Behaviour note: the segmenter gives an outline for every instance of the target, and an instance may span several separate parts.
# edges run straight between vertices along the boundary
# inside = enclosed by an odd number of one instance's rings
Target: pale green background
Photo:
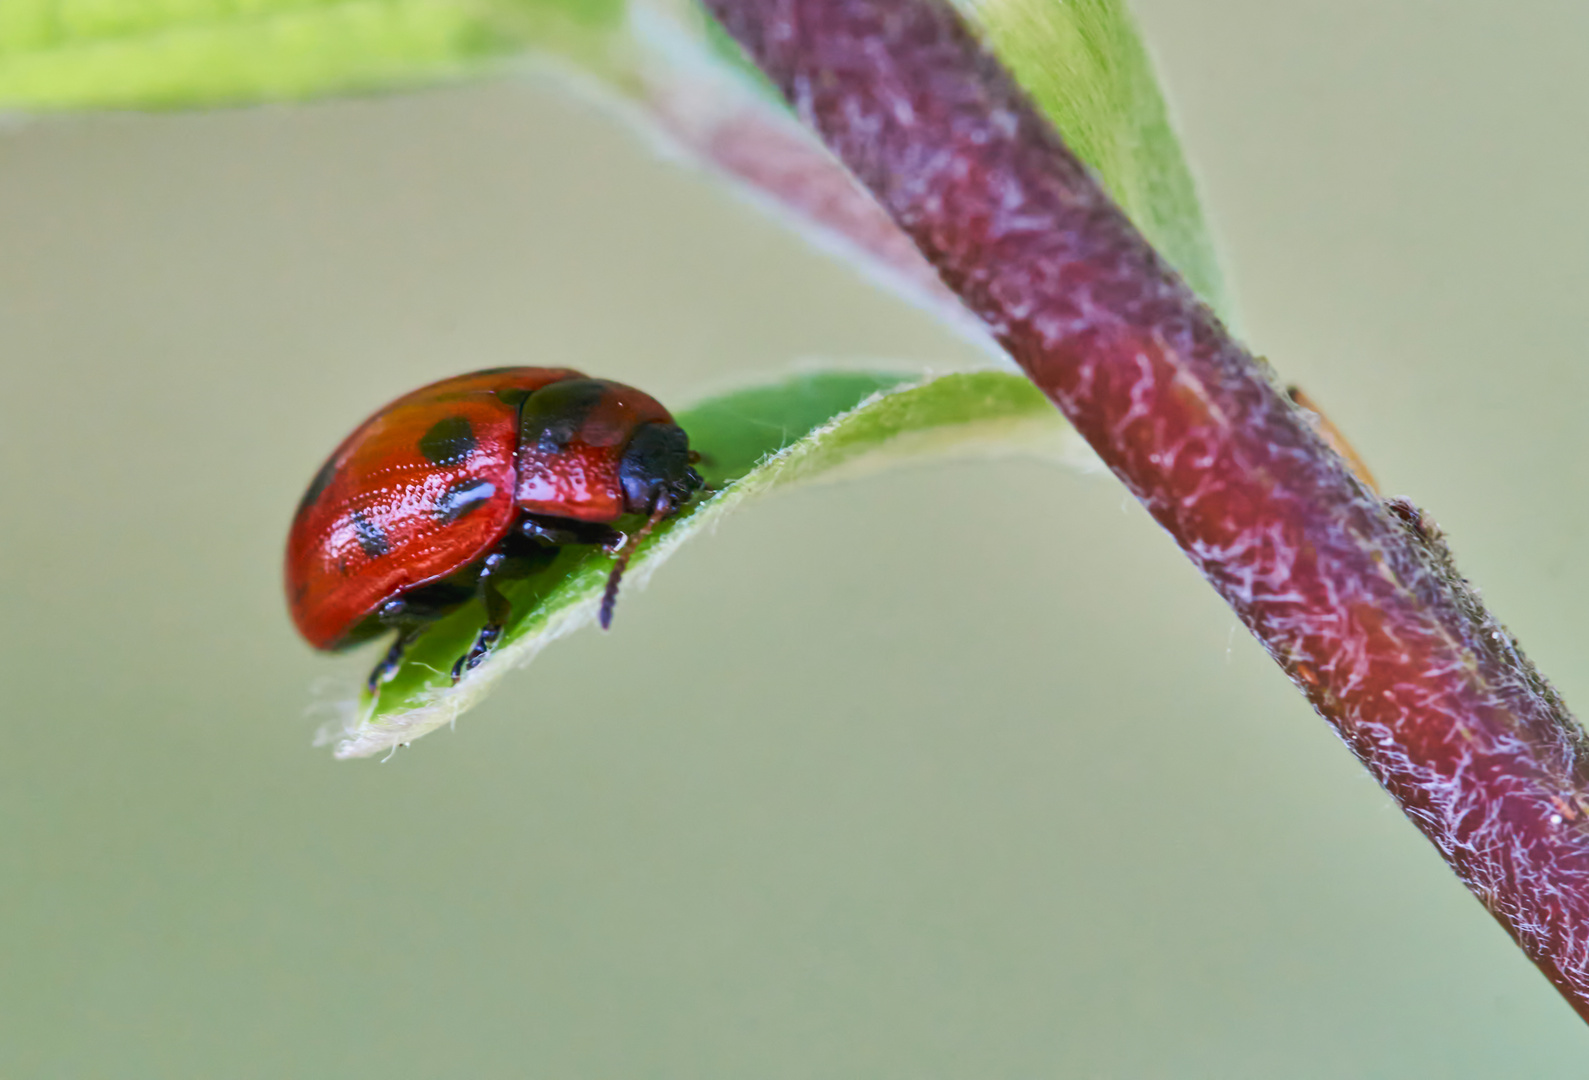
[[[1586,1032],[1113,481],[1026,463],[943,466],[783,496],[732,519],[621,604],[615,631],[559,643],[476,714],[386,763],[337,764],[310,746],[310,684],[367,666],[315,656],[292,635],[278,593],[279,548],[291,505],[326,449],[372,405],[441,373],[512,362],[575,364],[676,400],[812,356],[964,363],[970,349],[688,172],[654,160],[620,126],[534,80],[420,96],[181,117],[96,117],[0,131],[0,687],[0,1075],[8,1077],[1570,1077],[1589,1069]],[[1395,492],[1414,494],[1451,533],[1463,565],[1572,702],[1589,703],[1585,365],[1589,334],[1589,6],[1561,1],[1138,0],[1227,251],[1252,342],[1326,405]]]

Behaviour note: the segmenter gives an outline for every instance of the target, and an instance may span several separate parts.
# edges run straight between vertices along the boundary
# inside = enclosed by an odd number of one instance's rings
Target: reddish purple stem
[[[872,192],[954,290],[1152,513],[1458,874],[1582,1015],[1589,1020],[1589,796],[1580,726],[1455,571],[1438,536],[1408,504],[1383,502],[1361,484],[1245,350],[1154,251],[943,0],[707,0],[708,5],[832,150]]]

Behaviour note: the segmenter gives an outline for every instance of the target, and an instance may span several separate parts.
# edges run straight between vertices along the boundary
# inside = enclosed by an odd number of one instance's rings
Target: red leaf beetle
[[[403,653],[427,624],[479,596],[488,617],[474,644],[453,666],[455,681],[491,653],[511,611],[497,584],[545,565],[564,544],[593,544],[624,553],[614,567],[602,602],[601,625],[609,626],[618,583],[633,546],[610,524],[628,513],[649,516],[640,536],[685,504],[703,484],[685,434],[660,403],[639,390],[568,369],[519,367],[486,370],[442,380],[400,397],[367,419],[336,449],[314,477],[298,506],[288,538],[284,575],[291,614],[302,635],[318,649],[341,649],[395,629],[395,642],[369,678],[372,692],[395,672]]]

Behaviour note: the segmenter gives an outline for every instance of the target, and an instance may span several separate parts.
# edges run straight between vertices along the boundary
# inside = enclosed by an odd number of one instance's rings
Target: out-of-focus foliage
[[[0,108],[35,110],[77,108],[189,108],[247,102],[307,98],[460,77],[528,49],[555,51],[601,69],[624,13],[622,0],[7,0],[0,4]]]

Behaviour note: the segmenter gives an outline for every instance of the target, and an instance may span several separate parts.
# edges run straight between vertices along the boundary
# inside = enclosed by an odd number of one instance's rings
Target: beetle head
[[[703,480],[691,466],[692,457],[685,432],[674,423],[653,422],[639,426],[626,448],[619,464],[619,477],[627,513],[650,514],[660,509],[664,515],[681,506],[697,490],[703,486]]]

